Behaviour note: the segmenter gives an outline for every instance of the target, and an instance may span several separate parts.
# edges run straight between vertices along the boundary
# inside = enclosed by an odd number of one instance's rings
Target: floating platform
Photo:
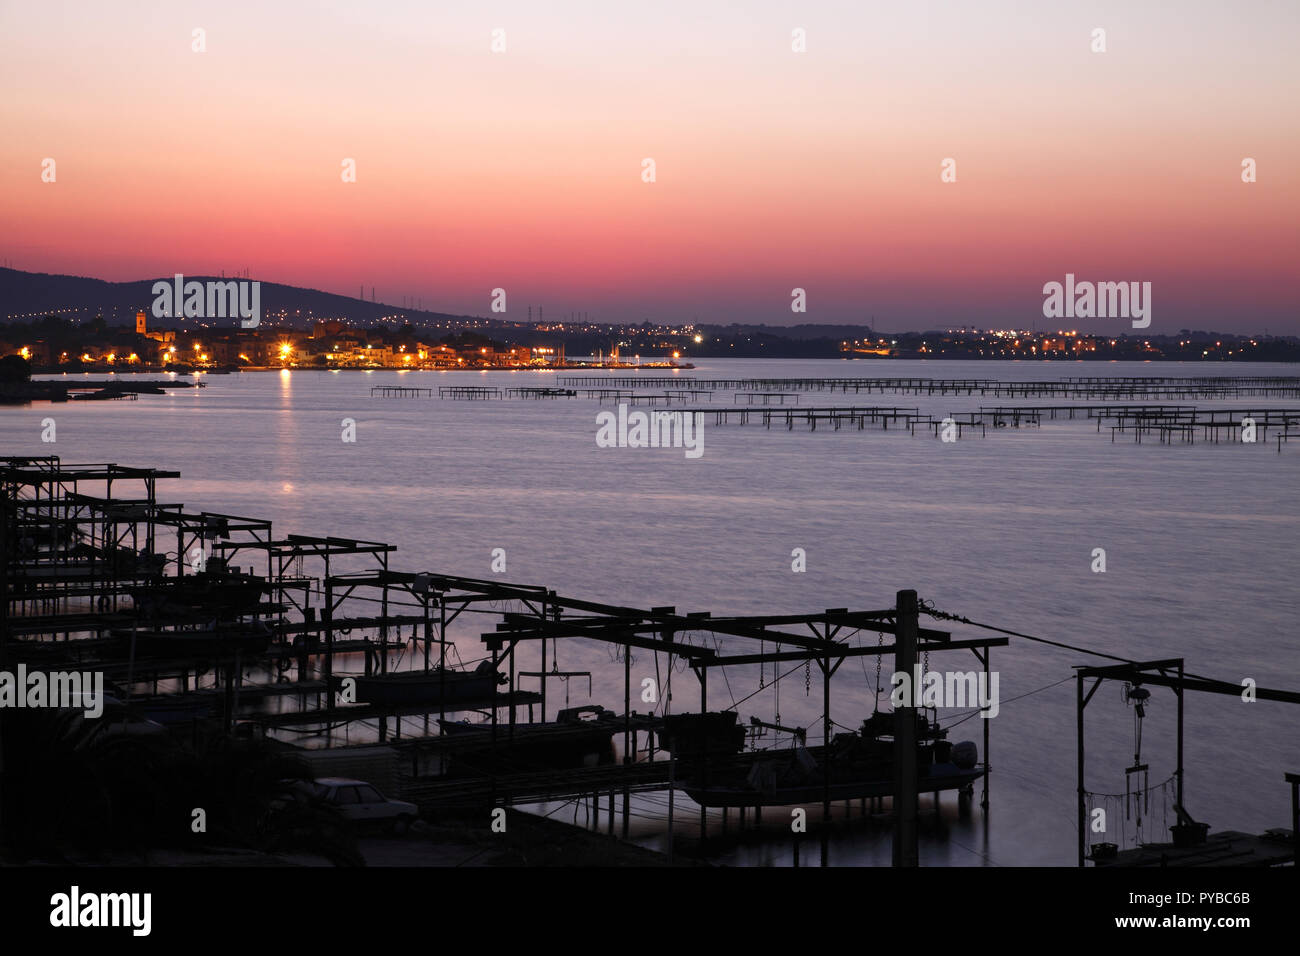
[[[1289,830],[1274,830],[1262,835],[1253,835],[1237,831],[1225,831],[1207,836],[1206,842],[1200,845],[1180,847],[1172,843],[1154,843],[1119,852],[1112,858],[1089,857],[1096,867],[1261,867],[1294,864],[1296,860],[1293,833]]]
[[[777,807],[818,804],[827,796],[832,801],[885,797],[894,795],[893,779],[833,780],[828,790],[819,782],[809,782],[800,786],[780,787],[769,790],[757,790],[751,787],[705,786],[689,782],[677,782],[673,785],[701,806],[712,808]],[[982,764],[965,771],[949,764],[924,768],[929,772],[917,779],[917,793],[938,793],[952,790],[967,791],[986,774]]]
[[[1300,397],[1300,376],[1102,377],[1081,377],[1058,380],[1014,381],[991,379],[945,379],[918,377],[894,377],[742,378],[708,379],[668,376],[636,376],[640,386],[746,391],[816,391],[865,393],[895,393],[925,395],[987,395],[1013,397],[1059,397],[1111,400],[1154,398],[1211,399],[1251,397]],[[626,386],[626,380],[615,377],[561,376],[561,385],[592,388]]]

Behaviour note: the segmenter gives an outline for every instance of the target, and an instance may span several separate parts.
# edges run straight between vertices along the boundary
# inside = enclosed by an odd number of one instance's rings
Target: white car
[[[348,778],[326,777],[317,779],[312,786],[315,795],[336,807],[345,818],[362,828],[376,828],[389,829],[398,834],[404,833],[419,816],[418,807],[412,803],[388,799],[374,786],[363,781]]]

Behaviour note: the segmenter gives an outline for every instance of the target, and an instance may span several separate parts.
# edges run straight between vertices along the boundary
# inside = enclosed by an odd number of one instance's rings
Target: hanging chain
[[[922,681],[925,681],[929,673],[929,653],[927,649],[923,654],[923,658]],[[937,707],[931,709],[935,725],[937,726]]]
[[[777,725],[781,725],[780,706],[780,682],[778,678],[773,681],[775,700],[775,709],[774,721]],[[776,652],[779,657],[781,647],[779,642],[776,646]],[[776,665],[774,663],[774,675]]]
[[[881,670],[883,654],[883,632],[878,632],[878,649],[880,649],[876,656],[877,663],[876,668],[875,697],[876,695],[876,711],[878,712],[879,697],[881,692]]]

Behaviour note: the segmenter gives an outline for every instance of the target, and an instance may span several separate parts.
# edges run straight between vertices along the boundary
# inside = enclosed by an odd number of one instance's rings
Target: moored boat
[[[448,668],[366,675],[334,675],[335,690],[341,689],[343,680],[355,681],[356,701],[384,706],[399,706],[479,700],[494,696],[498,686],[508,683],[507,677],[495,669],[490,661],[482,661],[473,671],[464,671]]]
[[[789,806],[826,799],[839,800],[889,796],[894,794],[894,714],[878,713],[864,721],[860,732],[835,735],[830,746],[807,747],[796,743],[793,747],[747,755],[729,765],[690,768],[675,785],[703,807]],[[978,760],[977,745],[967,740],[954,745],[946,740],[947,731],[917,713],[917,792],[960,791],[969,795],[976,780],[984,776],[986,769]]]
[[[175,612],[186,609],[203,609],[207,611],[245,613],[257,607],[264,594],[270,593],[272,586],[263,577],[230,571],[220,573],[200,572],[182,577],[168,578],[162,583],[130,590],[135,604],[145,614]]]
[[[674,754],[680,759],[690,759],[711,756],[720,756],[739,753],[743,749],[745,738],[745,726],[738,724],[738,714],[733,711],[671,714],[662,717],[662,726],[657,732],[660,750]]]
[[[175,630],[129,629],[114,629],[111,634],[123,652],[137,657],[195,659],[219,657],[224,658],[239,654],[249,657],[265,652],[273,636],[265,623],[255,622],[223,624],[194,629]]]
[[[464,767],[480,773],[495,766],[516,770],[557,769],[608,764],[614,761],[613,737],[624,730],[624,722],[615,713],[600,706],[591,705],[560,710],[555,721],[517,724],[512,728],[505,724],[498,723],[494,742],[491,724],[439,720],[441,731],[448,740],[449,765],[453,768]]]

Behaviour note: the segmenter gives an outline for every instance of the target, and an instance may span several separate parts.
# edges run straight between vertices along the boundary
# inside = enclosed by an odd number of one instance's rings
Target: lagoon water
[[[0,408],[0,455],[59,454],[65,462],[107,461],[180,470],[159,497],[195,509],[270,518],[277,533],[332,535],[395,543],[392,567],[490,578],[491,549],[505,548],[508,580],[610,603],[741,614],[890,607],[899,588],[970,619],[1135,659],[1184,657],[1189,672],[1267,687],[1300,688],[1300,602],[1296,594],[1300,446],[1133,443],[1080,418],[968,436],[951,445],[902,430],[795,431],[705,424],[703,456],[691,460],[679,449],[599,448],[595,442],[597,403],[584,399],[468,402],[370,397],[371,385],[555,385],[554,373],[293,371],[204,376],[208,387],[125,401]],[[943,799],[944,827],[922,829],[923,865],[1073,864],[1075,848],[1075,732],[1072,666],[1098,660],[1014,638],[992,654],[1000,679],[1001,712],[992,722],[990,808],[959,816],[952,793]],[[1186,807],[1212,828],[1254,831],[1290,824],[1286,771],[1300,771],[1300,707],[1191,693],[1187,698]],[[1037,379],[1081,375],[1296,374],[1291,366],[1063,363],[768,361],[702,360],[684,377],[908,376]],[[1123,794],[1135,720],[1115,684],[1104,685],[1087,709],[1089,790]],[[1173,771],[1175,697],[1154,687],[1141,745],[1153,785]],[[561,668],[594,671],[593,703],[621,708],[622,668],[604,647],[561,644]],[[874,663],[849,659],[836,676],[831,717],[854,728],[874,704]],[[801,403],[914,405],[939,417],[1001,399],[807,393]],[[888,863],[889,828],[859,825],[840,834],[830,848],[832,865]],[[820,742],[820,690],[815,671],[810,694],[800,672],[781,682],[781,722],[810,728],[810,741]],[[724,848],[717,859],[736,864],[789,863],[792,848],[766,813],[773,840]],[[710,680],[710,704],[725,706],[759,689],[758,668],[739,668]],[[636,835],[648,846],[662,846],[662,797],[637,799]],[[481,617],[452,632],[464,661],[481,658]],[[773,719],[777,704],[770,687],[739,706],[741,718]],[[675,675],[675,711],[697,709],[698,687],[689,671]],[[1156,794],[1143,836],[1156,841],[1174,814]],[[969,651],[932,658],[933,669],[974,669]],[[954,728],[951,739],[982,739],[977,716]],[[676,803],[684,828],[699,819],[694,805],[682,795]],[[636,654],[632,676],[654,673],[653,654]],[[585,809],[551,806],[558,819],[584,821]],[[1110,840],[1123,825],[1123,804],[1112,800]],[[41,443],[41,420],[57,422],[57,443]],[[356,420],[356,443],[340,441],[343,418]],[[585,682],[568,687],[572,705],[588,703]],[[807,551],[806,573],[790,570],[794,548]],[[1093,549],[1106,549],[1106,573],[1091,571]],[[1297,404],[1255,398],[1234,405]],[[956,637],[983,633],[951,624]],[[535,670],[532,648],[520,664]],[[940,711],[945,722],[968,714]]]

